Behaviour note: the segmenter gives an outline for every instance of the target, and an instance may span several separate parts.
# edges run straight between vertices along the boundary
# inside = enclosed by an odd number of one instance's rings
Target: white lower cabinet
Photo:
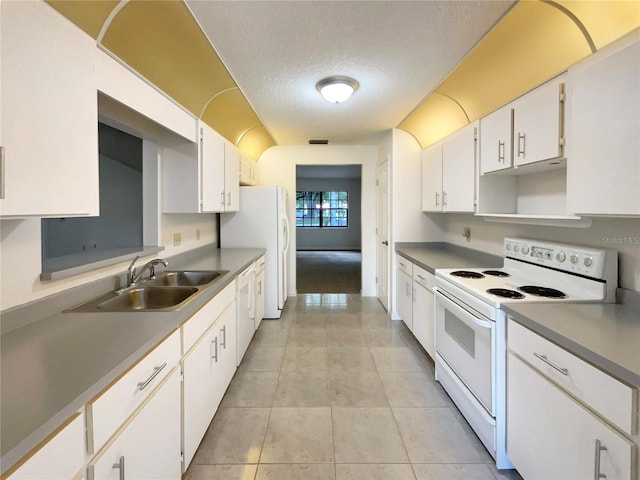
[[[187,469],[202,439],[235,372],[236,364],[236,313],[235,302],[226,305],[222,311],[215,303],[211,302],[198,312],[196,316],[205,316],[213,322],[211,326],[185,355],[182,362],[184,379],[183,390],[183,438],[184,470]]]
[[[88,447],[89,452],[97,452],[146,399],[152,391],[168,373],[180,361],[180,332],[176,331],[147,354],[116,382],[94,399],[88,403],[86,409],[87,413]]]
[[[411,331],[413,327],[413,289],[412,280],[413,264],[402,257],[398,256],[396,262],[396,311],[398,315],[404,322]]]
[[[435,359],[434,308],[434,294],[432,289],[435,284],[435,276],[414,264],[413,271],[413,294],[414,298],[412,317],[412,321],[413,325],[412,332],[418,341],[432,358]]]
[[[432,289],[435,284],[435,276],[422,268],[414,264],[403,257],[398,256],[396,262],[396,310],[399,316],[410,330],[418,341],[431,357],[435,359],[434,308],[434,295]]]
[[[180,370],[177,365],[162,383],[127,421],[116,434],[92,460],[88,467],[88,480],[120,480],[127,479],[136,480],[159,479],[168,480],[181,478],[180,438],[180,412],[181,408],[180,387]]]
[[[10,469],[1,477],[10,480],[59,480],[73,478],[83,466],[85,461],[85,451],[84,416],[81,412],[77,412],[64,423],[47,443],[30,455],[29,459],[24,459],[19,462],[20,466],[14,469]]]
[[[508,330],[518,330],[518,334],[527,336],[531,341],[509,346],[507,376],[507,455],[525,480],[561,479],[565,480],[598,478],[635,480],[634,465],[637,447],[631,440],[611,426],[608,418],[601,417],[558,386],[547,371],[553,371],[566,378],[581,378],[580,365],[557,365],[558,371],[547,365],[543,368],[529,362],[530,352],[519,346],[536,345],[536,352],[548,362],[556,359],[540,353],[541,341],[548,342],[537,335],[510,321]],[[588,401],[588,396],[582,399],[582,391],[577,391],[581,401]],[[594,368],[584,362],[584,368]]]
[[[255,301],[254,309],[255,323],[255,328],[257,330],[264,316],[265,310],[265,276],[264,272],[265,258],[263,255],[256,263],[256,270],[254,287]]]

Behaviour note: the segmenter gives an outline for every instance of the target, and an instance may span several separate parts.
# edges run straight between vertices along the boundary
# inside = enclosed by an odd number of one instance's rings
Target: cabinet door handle
[[[566,376],[568,376],[568,369],[559,367],[550,361],[548,359],[545,355],[540,354],[534,351],[533,355],[541,360],[559,372]]]
[[[262,282],[261,280],[258,284],[258,294],[261,295],[262,295]]]
[[[416,291],[414,287],[412,290],[412,300],[415,304],[416,298]]]
[[[518,156],[522,156],[523,160],[525,157],[525,151],[526,135],[527,134],[523,133],[522,134],[518,132],[518,150],[517,154]]]
[[[226,325],[220,329],[220,330],[223,339],[220,345],[222,348],[226,349]]]
[[[504,163],[505,158],[504,154],[505,142],[503,141],[498,140],[498,163]]]
[[[112,468],[115,469],[119,469],[119,480],[125,480],[125,457],[121,456],[118,463],[113,464]]]
[[[426,283],[426,281],[425,277],[421,276],[423,275],[417,274],[417,277],[423,281],[425,281]]]
[[[442,204],[442,205],[444,208],[447,204],[447,193],[443,191]]]
[[[217,364],[218,360],[218,339],[216,336],[212,342],[211,342],[214,346],[214,352],[212,356],[211,354],[211,357]]]
[[[224,191],[222,192],[221,193],[221,204],[224,208],[225,204],[225,195]]]
[[[139,382],[137,385],[139,390],[140,391],[144,390],[154,379],[167,365],[166,361],[163,364],[157,367],[154,367],[153,373],[151,374],[149,378],[143,382]]]
[[[386,246],[387,246],[389,245],[388,240],[387,242],[386,240],[381,243]]]
[[[435,205],[436,207],[439,206],[439,192],[435,192]]]
[[[227,202],[227,206],[231,207],[231,193],[229,193],[231,192],[227,193],[227,197],[228,201]]]
[[[0,199],[5,199],[5,147],[0,145]]]
[[[602,446],[600,440],[595,440],[595,455],[594,476],[594,480],[599,480],[606,477],[606,475],[600,472],[601,454],[602,451],[606,451],[607,449],[606,447]]]

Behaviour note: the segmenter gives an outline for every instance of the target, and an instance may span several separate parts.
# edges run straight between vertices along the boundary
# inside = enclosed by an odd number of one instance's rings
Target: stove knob
[[[516,245],[514,247],[514,252],[518,252],[519,251],[519,247],[520,246]]]
[[[592,257],[586,257],[584,260],[584,265],[587,267],[589,267],[593,265],[593,261]]]
[[[559,263],[563,263],[566,259],[566,255],[564,252],[560,252],[556,254],[556,258]]]
[[[576,264],[578,261],[578,256],[576,255],[571,255],[570,260],[572,264]]]
[[[522,249],[522,253],[526,255],[529,253],[529,247],[527,246],[523,246]]]
[[[510,243],[507,243],[506,248],[509,252],[510,251],[512,247]]]

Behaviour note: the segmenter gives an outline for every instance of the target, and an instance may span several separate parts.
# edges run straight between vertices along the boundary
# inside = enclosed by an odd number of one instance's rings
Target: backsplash
[[[572,228],[566,227],[492,223],[469,214],[457,214],[447,213],[445,223],[445,241],[455,244],[495,254],[501,255],[503,239],[507,236],[529,238],[611,249],[619,251],[619,287],[640,292],[640,219],[630,218],[594,218],[591,226],[587,228]],[[467,242],[463,235],[464,227],[469,227],[471,231],[471,241]]]
[[[102,268],[58,281],[40,282],[41,264],[41,220],[37,218],[17,220],[0,220],[1,239],[0,250],[0,311],[54,294],[70,288],[107,277],[118,275],[125,271],[129,262]],[[158,226],[161,242],[166,248],[155,256],[167,257],[216,242],[217,219],[215,214],[162,214]],[[180,237],[180,245],[174,245],[174,236],[177,232]]]

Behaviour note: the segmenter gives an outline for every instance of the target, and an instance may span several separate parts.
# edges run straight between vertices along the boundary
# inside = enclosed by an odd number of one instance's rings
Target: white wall
[[[443,219],[438,216],[428,216],[422,213],[421,206],[422,183],[421,172],[421,158],[422,150],[416,139],[404,130],[393,129],[392,134],[391,196],[392,200],[391,219],[391,239],[393,243],[400,242],[416,242],[439,241],[443,240]]]
[[[391,301],[390,309],[393,319],[399,318],[395,309],[396,302],[395,295],[396,276],[395,265],[396,258],[395,247],[396,242],[431,242],[444,240],[444,220],[441,215],[426,216],[421,210],[421,192],[422,188],[421,171],[421,147],[413,136],[402,130],[394,129],[382,141],[379,145],[379,154],[378,163],[383,162],[389,155],[391,160],[390,189],[389,194],[391,199],[390,216],[390,250],[389,269],[390,273],[389,294]]]
[[[446,213],[445,240],[448,242],[502,256],[502,244],[505,236],[511,236],[528,238],[619,250],[619,287],[640,291],[640,219],[622,218],[594,218],[590,228],[555,227],[491,223],[470,214],[454,214]],[[467,243],[462,236],[463,227],[471,227],[471,241]]]
[[[40,282],[41,264],[41,221],[38,217],[21,220],[0,220],[0,306],[2,310],[45,297],[85,283],[120,274],[126,271],[130,261],[92,271],[61,280],[45,282]],[[167,257],[216,242],[217,219],[215,214],[159,214],[158,234],[151,236],[159,239],[160,245],[165,245],[165,250],[151,257],[139,259],[139,263],[157,256]],[[181,232],[181,246],[173,246],[173,233]],[[196,239],[198,229],[200,238]]]
[[[348,226],[344,228],[296,228],[297,244],[297,250],[360,250],[361,246],[361,178],[297,178],[296,191],[345,191],[349,194]]]
[[[375,187],[377,148],[373,146],[303,145],[299,146],[275,146],[265,151],[258,160],[258,171],[261,185],[275,184],[282,185],[288,193],[287,213],[290,219],[295,219],[296,165],[333,165],[358,164],[362,165],[361,226],[362,250],[362,296],[376,296],[375,279],[376,259],[375,242]],[[296,239],[294,234],[291,240],[288,265],[289,271],[289,295],[296,295]]]

